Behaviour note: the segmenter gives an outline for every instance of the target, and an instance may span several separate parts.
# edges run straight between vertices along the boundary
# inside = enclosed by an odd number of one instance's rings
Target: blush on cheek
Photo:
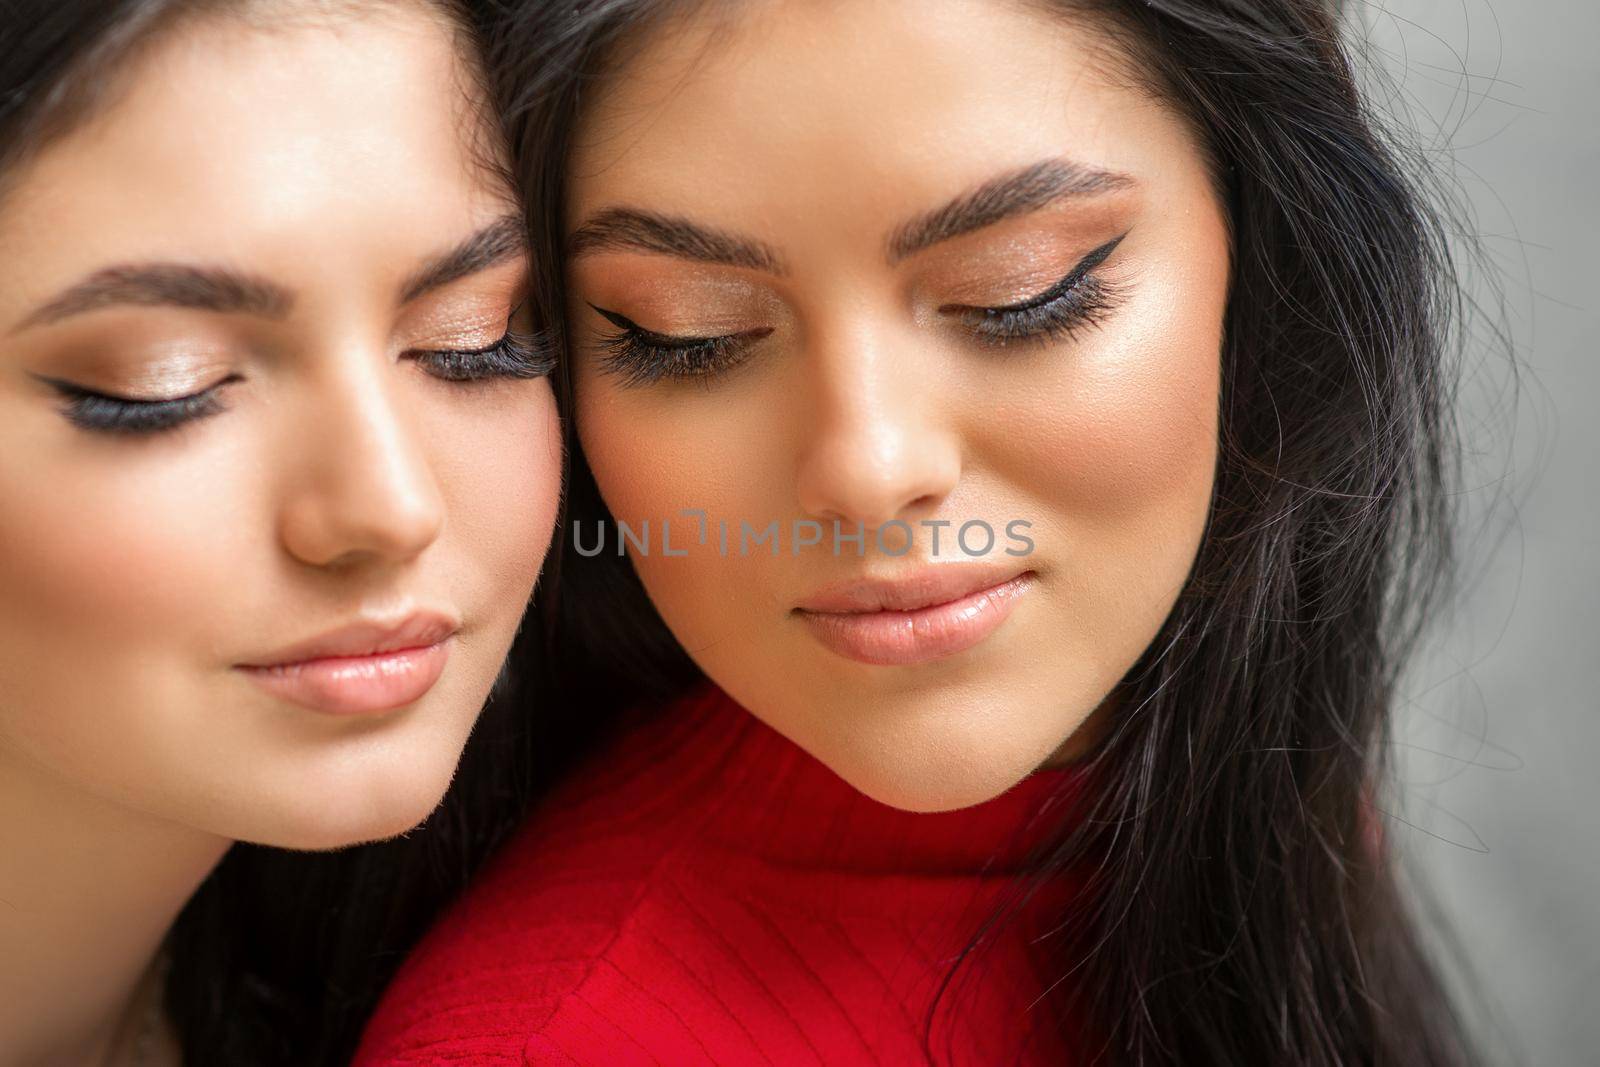
[[[1228,276],[1227,245],[1220,214],[1208,213],[1205,219],[1191,219],[1167,240],[1187,253],[1139,271],[1130,282],[1131,297],[1102,328],[1085,334],[1081,347],[1067,355],[1063,379],[1048,391],[1048,409],[1036,413],[1039,469],[1059,471],[1059,482],[1047,498],[1064,504],[1072,516],[1116,524],[1153,509],[1184,527],[1203,520],[1213,484],[1218,441],[1222,333]]]
[[[0,588],[6,591],[0,610],[7,629],[22,625],[39,638],[79,650],[184,645],[185,638],[208,631],[208,615],[235,594],[248,552],[232,535],[239,525],[229,512],[242,505],[230,497],[229,486],[213,485],[203,471],[186,466],[154,476],[135,470],[115,478],[39,479],[37,484],[7,486],[9,520],[0,515]]]
[[[225,668],[225,654],[258,632],[238,608],[257,582],[262,542],[240,543],[240,530],[261,528],[262,519],[243,524],[238,511],[252,512],[255,505],[236,479],[217,480],[216,469],[197,462],[175,462],[159,464],[81,465],[54,462],[34,472],[13,469],[0,477],[7,508],[0,515],[0,695],[0,731],[36,760],[109,796],[139,797],[141,804],[165,792],[199,752],[222,760],[214,728],[219,723],[209,667]]]
[[[1035,486],[1036,496],[1073,520],[1120,525],[1152,510],[1202,514],[1210,499],[1217,448],[1217,355],[1215,349],[1177,350],[1175,346],[1160,345],[1138,351],[1136,363],[1074,386],[1072,403],[1041,420],[1029,461],[1036,472],[1049,472],[1046,484]]]
[[[1177,350],[1173,347],[1148,353],[1163,370],[1152,373],[1147,365],[1121,383],[1115,394],[1090,398],[1102,418],[1079,443],[1088,468],[1096,472],[1091,488],[1108,503],[1124,496],[1129,502],[1172,496],[1186,498],[1209,491],[1217,447],[1217,386],[1215,350]]]

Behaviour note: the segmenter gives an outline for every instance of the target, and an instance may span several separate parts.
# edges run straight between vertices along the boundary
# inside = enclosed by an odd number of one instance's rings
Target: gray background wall
[[[1473,1011],[1486,1031],[1493,1063],[1600,1065],[1600,475],[1600,78],[1600,6],[1577,0],[1387,0],[1346,5],[1368,41],[1368,58],[1378,71],[1372,98],[1397,115],[1451,166],[1492,271],[1470,270],[1474,293],[1508,330],[1522,368],[1517,383],[1480,332],[1462,392],[1462,430],[1472,448],[1464,503],[1468,524],[1467,560],[1476,578],[1410,677],[1397,734],[1401,787],[1389,826],[1455,930],[1487,1003]]]

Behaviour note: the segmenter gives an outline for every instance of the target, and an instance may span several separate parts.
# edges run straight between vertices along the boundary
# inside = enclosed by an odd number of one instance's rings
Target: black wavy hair
[[[1234,247],[1222,358],[1220,457],[1208,527],[1188,584],[1156,640],[1120,683],[1119,713],[1091,758],[1095,787],[1040,863],[1032,884],[1075,868],[1091,888],[1059,921],[1059,994],[1036,1007],[1090,1020],[1092,1032],[1068,1034],[1097,1063],[1444,1067],[1476,1060],[1466,1027],[1429,959],[1373,802],[1388,780],[1388,735],[1399,675],[1430,614],[1451,589],[1458,446],[1451,412],[1463,301],[1446,241],[1449,213],[1419,154],[1406,151],[1362,101],[1335,11],[1318,0],[1034,0],[1032,6],[1093,20],[1202,137],[1227,207]],[[614,67],[620,48],[709,0],[584,0],[550,3],[488,2],[491,82],[507,121],[535,247],[535,311],[558,345],[562,340],[565,174],[573,130],[590,89]],[[653,609],[629,563],[607,554],[585,559],[561,538],[544,582],[557,673],[542,707],[591,722],[632,701],[667,699],[700,677]],[[608,518],[569,422],[568,526]],[[981,957],[981,930],[944,987],[953,996]],[[939,1058],[930,1015],[926,1049]],[[570,402],[570,369],[557,380]]]

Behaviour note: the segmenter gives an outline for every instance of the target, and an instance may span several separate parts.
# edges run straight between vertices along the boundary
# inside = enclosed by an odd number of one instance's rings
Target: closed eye
[[[232,374],[205,388],[179,397],[156,399],[141,399],[96,391],[68,381],[39,376],[40,380],[55,390],[64,400],[63,414],[75,425],[90,432],[136,436],[157,433],[225,411],[219,395],[224,387],[244,379],[239,375]]]
[[[624,385],[644,385],[665,379],[684,379],[703,378],[730,368],[744,357],[750,345],[771,334],[771,328],[760,328],[739,333],[706,337],[688,337],[664,334],[646,329],[621,314],[590,304],[594,311],[619,328],[619,332],[602,337],[600,343],[606,354],[602,358],[603,369],[620,377]]]
[[[1012,304],[997,306],[944,305],[939,308],[940,313],[955,316],[982,343],[998,346],[1021,340],[1046,340],[1098,322],[1113,308],[1121,294],[1119,289],[1096,274],[1096,270],[1125,238],[1124,234],[1091,251],[1063,277],[1041,293]]]
[[[406,354],[430,374],[445,381],[463,383],[497,379],[533,379],[547,376],[554,370],[556,363],[551,347],[533,336],[508,329],[502,337],[489,346],[473,349],[412,350]]]
[[[495,379],[533,379],[547,376],[554,371],[556,364],[554,349],[544,338],[520,331],[513,325],[524,308],[520,304],[507,315],[505,333],[493,343],[479,348],[457,349],[413,349],[404,354],[433,376],[446,381],[464,383]]]

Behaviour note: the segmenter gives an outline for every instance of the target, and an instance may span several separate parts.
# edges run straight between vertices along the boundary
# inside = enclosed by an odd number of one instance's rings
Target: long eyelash
[[[989,308],[953,307],[944,310],[955,311],[980,343],[1000,347],[1017,341],[1042,342],[1069,335],[1084,327],[1098,325],[1120,300],[1122,289],[1093,272],[1125,238],[1124,234],[1091,252],[1064,277],[1044,292],[1018,304]]]
[[[600,343],[607,353],[602,357],[603,370],[618,376],[626,386],[646,385],[665,379],[686,379],[703,377],[731,365],[737,359],[736,350],[743,347],[739,334],[698,339],[692,344],[661,345],[644,340],[649,335],[623,329],[616,334],[601,338]]]
[[[1123,240],[1126,233],[1093,250],[1064,277],[1045,292],[1018,304],[992,308],[950,307],[940,310],[956,312],[981,343],[998,347],[1018,341],[1045,341],[1099,323],[1120,301],[1122,290],[1093,272]],[[770,329],[710,337],[676,337],[649,332],[618,313],[590,304],[591,309],[618,327],[618,332],[600,338],[602,370],[619,377],[625,386],[644,386],[666,379],[703,379],[736,363],[750,343],[767,335]]]
[[[750,343],[768,335],[772,331],[763,329],[736,334],[690,338],[668,336],[645,330],[625,317],[590,304],[594,310],[620,328],[617,333],[602,337],[598,343],[606,352],[601,358],[602,370],[619,377],[625,386],[644,386],[667,379],[702,379],[735,364]]]
[[[42,379],[65,398],[64,414],[76,427],[93,432],[129,436],[152,435],[222,413],[226,408],[217,393],[224,386],[243,379],[233,374],[207,389],[185,396],[154,401],[134,399],[96,392],[59,379]],[[414,354],[435,376],[448,381],[466,382],[492,378],[532,379],[548,375],[556,366],[552,346],[532,336],[509,331],[499,341],[482,349],[429,351]]]
[[[1091,274],[1082,277],[1060,294],[1041,304],[1013,309],[973,309],[964,313],[962,319],[980,343],[1000,347],[1017,342],[1044,342],[1068,336],[1081,329],[1097,325],[1116,307],[1122,295],[1121,289]]]
[[[67,400],[64,412],[69,421],[80,428],[94,432],[132,436],[153,434],[220,413],[226,409],[217,394],[220,387],[242,379],[235,374],[199,392],[185,396],[155,401],[138,400],[95,392],[63,381],[46,379]]]
[[[93,432],[131,436],[152,435],[226,411],[218,393],[223,386],[242,380],[239,375],[232,375],[196,394],[160,400],[140,400],[101,393],[59,379],[41,378],[65,399],[64,414],[76,427]],[[534,379],[550,374],[555,366],[554,347],[532,336],[508,329],[507,333],[489,347],[471,350],[442,350],[413,353],[432,374],[444,380],[462,382],[496,378]]]
[[[469,382],[496,378],[519,379],[534,379],[547,376],[556,368],[555,347],[544,338],[509,329],[498,341],[484,348],[461,350],[428,350],[414,352],[413,356],[431,374],[443,380],[455,382]]]

